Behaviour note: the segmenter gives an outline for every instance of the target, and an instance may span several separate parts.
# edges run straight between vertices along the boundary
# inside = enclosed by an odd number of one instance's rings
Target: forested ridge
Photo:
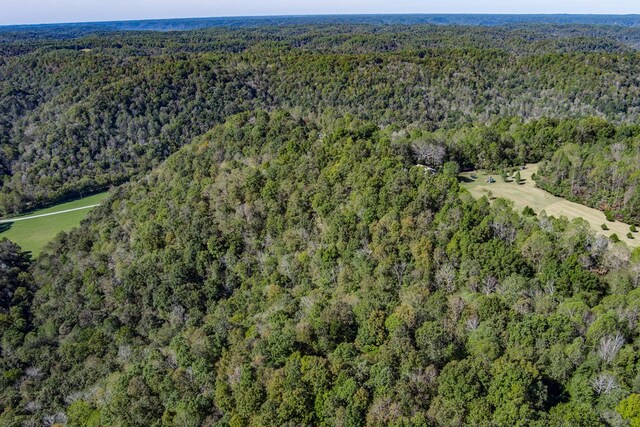
[[[0,425],[5,426],[563,426],[640,426],[640,252],[595,233],[585,221],[551,217],[528,208],[518,213],[507,200],[474,199],[458,182],[461,169],[484,168],[501,175],[526,163],[542,162],[534,179],[545,190],[598,208],[636,225],[640,219],[638,37],[636,28],[583,25],[438,26],[410,23],[372,24],[383,18],[363,17],[359,24],[341,22],[225,27],[183,32],[94,32],[94,28],[0,31],[0,212],[4,215],[112,186],[111,193],[76,230],[59,234],[36,259],[9,240],[0,238]]]
[[[3,177],[0,192],[0,213],[13,213],[109,187],[155,167],[172,152],[233,114],[258,108],[290,110],[305,118],[350,113],[384,127],[390,124],[431,130],[473,123],[488,123],[511,116],[527,119],[601,116],[616,123],[637,121],[640,109],[639,58],[633,43],[640,30],[626,29],[631,35],[620,36],[618,28],[579,26],[504,27],[376,26],[295,26],[218,29],[172,33],[131,33],[92,35],[76,39],[35,41],[28,38],[1,44],[4,53],[0,59],[0,173]]]
[[[283,112],[270,113],[241,113],[176,153],[150,175],[119,188],[80,228],[53,241],[31,270],[18,249],[3,241],[3,263],[13,266],[10,310],[3,309],[2,425],[17,425],[28,420],[94,425],[621,425],[640,387],[637,355],[638,255],[593,234],[585,223],[516,214],[506,201],[475,200],[456,183],[457,164],[446,162],[441,173],[429,174],[414,165],[417,160],[409,138],[395,129],[380,130],[376,124],[347,117],[324,129]],[[24,305],[33,291],[33,305]]]

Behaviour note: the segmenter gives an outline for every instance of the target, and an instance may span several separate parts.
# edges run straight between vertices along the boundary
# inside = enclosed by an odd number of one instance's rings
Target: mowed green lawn
[[[87,215],[91,209],[85,207],[99,204],[109,193],[105,192],[80,199],[60,204],[49,208],[32,211],[19,216],[3,219],[22,219],[18,221],[7,223],[0,223],[0,239],[6,237],[21,246],[23,250],[32,252],[34,258],[38,255],[45,244],[52,240],[60,231],[68,231],[77,226]],[[56,213],[71,209],[80,209],[69,212]],[[30,218],[44,214],[54,214],[47,216]]]
[[[612,222],[607,221],[603,212],[592,208],[557,197],[537,187],[531,177],[538,169],[538,164],[529,164],[521,173],[522,183],[519,185],[512,181],[506,182],[497,174],[490,175],[495,179],[495,183],[486,183],[489,174],[485,171],[466,172],[461,174],[463,180],[462,184],[475,197],[489,196],[503,198],[513,201],[515,208],[520,212],[527,206],[531,207],[538,214],[544,210],[547,214],[557,217],[565,216],[569,219],[580,218],[586,220],[596,233],[610,236],[615,233],[621,240],[633,248],[640,247],[640,233],[633,233],[634,238],[630,240],[626,237],[630,230],[630,225],[618,221]],[[602,230],[601,224],[607,224],[608,230]]]

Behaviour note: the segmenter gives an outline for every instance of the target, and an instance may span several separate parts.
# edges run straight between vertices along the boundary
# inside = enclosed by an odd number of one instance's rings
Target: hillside
[[[128,21],[0,28],[0,426],[253,427],[349,426],[624,427],[640,425],[640,239],[640,21],[638,16],[552,15],[360,15]],[[489,174],[499,182],[485,184]]]
[[[615,124],[637,122],[640,114],[640,56],[640,29],[614,26],[558,25],[443,26],[360,23],[357,19],[350,23],[292,21],[292,25],[223,26],[205,30],[177,32],[114,32],[42,40],[38,31],[7,35],[0,45],[0,215],[17,213],[119,185],[158,166],[170,154],[233,114],[256,109],[286,109],[308,120],[325,123],[349,113],[382,126],[396,125],[411,130],[449,129],[470,124],[486,124],[513,117],[521,119],[603,117]]]
[[[519,216],[506,201],[475,200],[457,185],[455,164],[447,163],[439,174],[428,174],[416,166],[410,140],[393,131],[348,116],[322,128],[284,112],[238,114],[175,153],[155,171],[119,189],[91,213],[84,227],[64,235],[48,246],[33,267],[8,241],[0,242],[0,261],[11,267],[0,272],[0,282],[12,284],[2,297],[1,424],[9,426],[31,421],[66,422],[70,425],[328,425],[597,425],[622,422],[618,404],[638,389],[638,256],[593,235],[584,222]]]
[[[630,222],[636,226],[640,225],[640,138],[636,132],[617,132],[609,128],[595,140],[585,143],[574,143],[564,145],[558,149],[548,161],[544,162],[536,179],[540,186],[557,195],[583,203],[609,213],[611,218]]]

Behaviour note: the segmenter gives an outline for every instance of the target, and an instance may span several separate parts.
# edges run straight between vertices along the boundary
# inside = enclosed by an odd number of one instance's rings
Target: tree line
[[[538,185],[550,192],[604,211],[610,219],[620,219],[635,226],[640,224],[640,174],[638,170],[640,163],[640,128],[633,126],[616,128],[601,120],[592,130],[592,137],[578,139],[562,146],[547,162],[543,163],[536,178]]]

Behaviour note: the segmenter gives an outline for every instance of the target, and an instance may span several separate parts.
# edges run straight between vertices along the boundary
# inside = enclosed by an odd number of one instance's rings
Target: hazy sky
[[[241,16],[256,15],[319,14],[366,13],[582,13],[587,14],[594,13],[627,14],[640,13],[640,0],[432,0],[0,0],[0,25],[7,24],[66,22],[184,17]]]

